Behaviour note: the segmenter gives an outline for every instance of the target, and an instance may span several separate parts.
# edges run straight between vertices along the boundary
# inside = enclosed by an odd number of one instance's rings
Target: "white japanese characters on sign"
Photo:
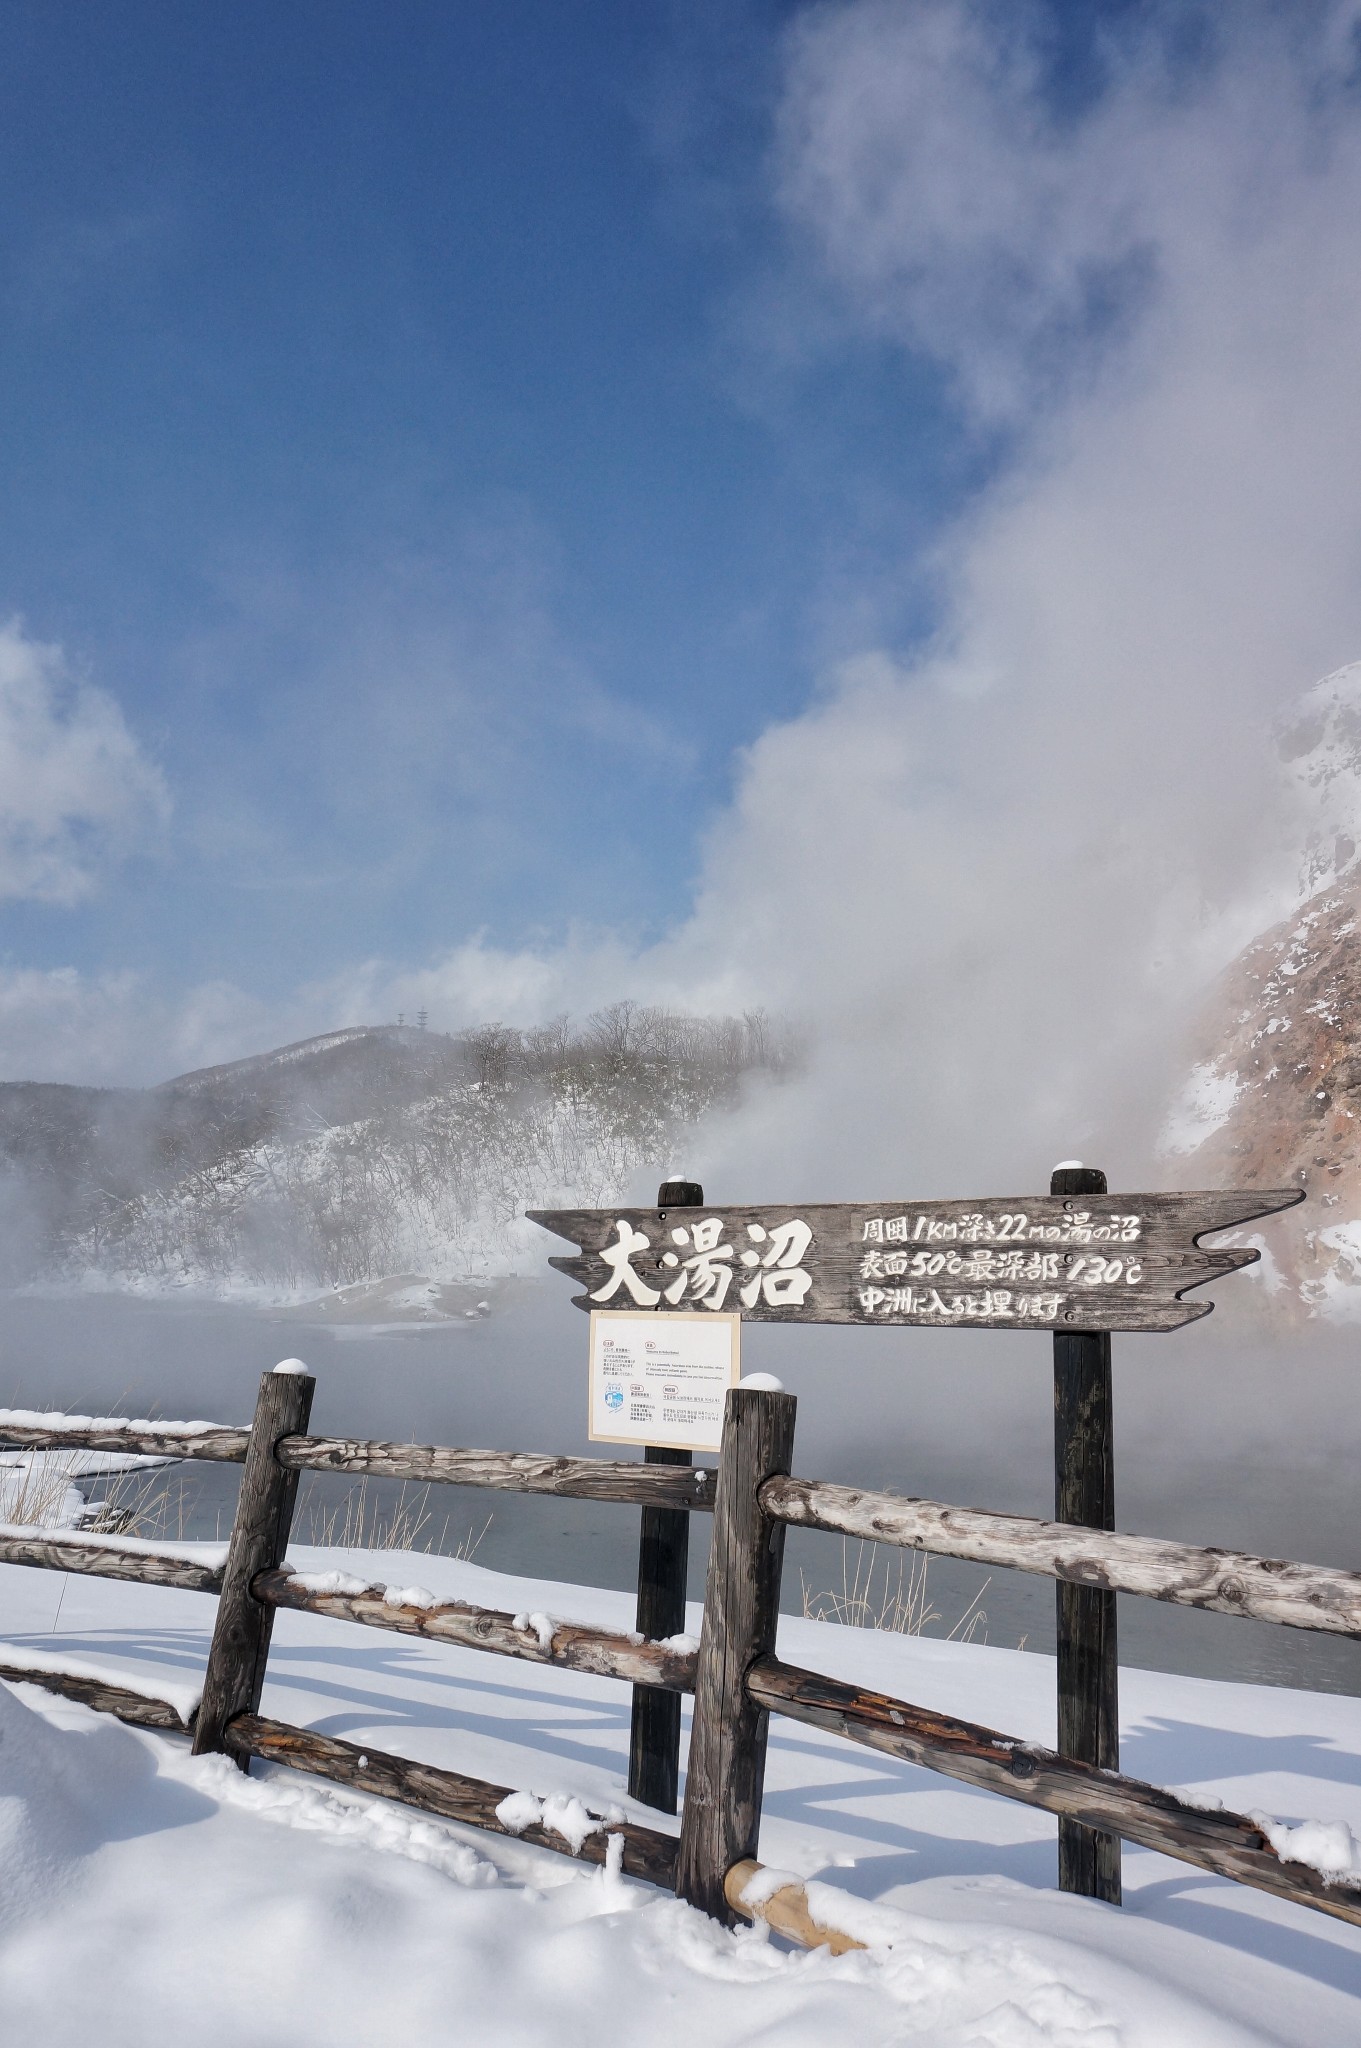
[[[1004,1210],[997,1213],[967,1212],[950,1218],[923,1213],[868,1217],[862,1222],[862,1241],[918,1244],[951,1241],[1017,1244],[1036,1242],[1070,1244],[1137,1242],[1143,1233],[1143,1218],[1138,1214],[1109,1214],[1095,1218],[1089,1210],[1072,1211],[1055,1220],[1033,1221],[1024,1211]]]
[[[1041,1250],[1039,1245],[1138,1245],[1144,1227],[1139,1213],[1123,1213],[1094,1218],[1089,1210],[1074,1211],[1055,1221],[1034,1222],[1023,1210],[1005,1210],[991,1214],[981,1210],[943,1218],[924,1212],[866,1217],[861,1224],[858,1281],[857,1300],[865,1317],[910,1318],[923,1322],[1054,1322],[1070,1297],[1063,1289],[1140,1285],[1145,1265],[1139,1255]],[[958,1292],[959,1282],[984,1282],[982,1291]],[[879,1284],[905,1279],[915,1282],[940,1281],[940,1286]]]
[[[687,1314],[595,1311],[590,1318],[589,1438],[597,1442],[643,1444],[710,1452],[719,1450],[727,1390],[738,1382],[740,1317],[728,1312],[700,1318]]]
[[[657,1255],[648,1236],[624,1219],[615,1221],[616,1241],[602,1249],[600,1257],[609,1270],[609,1279],[589,1297],[595,1303],[606,1304],[623,1288],[637,1305],[651,1308],[664,1300],[673,1307],[687,1300],[721,1312],[733,1280],[738,1280],[734,1298],[748,1311],[762,1301],[769,1308],[802,1304],[813,1281],[801,1263],[812,1241],[812,1231],[803,1220],[789,1219],[769,1229],[757,1221],[745,1224],[745,1243],[724,1242],[724,1219],[709,1215],[689,1224],[676,1224],[667,1232],[666,1248]],[[632,1262],[643,1254],[660,1281],[654,1288]]]
[[[580,1248],[551,1262],[581,1283],[580,1308],[685,1313],[699,1322],[733,1312],[753,1321],[1083,1330],[1171,1331],[1210,1312],[1211,1302],[1189,1296],[1205,1282],[1255,1262],[1255,1245],[1214,1243],[1215,1235],[1297,1204],[1302,1190],[1287,1188],[1120,1195],[1040,1195],[979,1200],[590,1209],[528,1212],[534,1220]]]

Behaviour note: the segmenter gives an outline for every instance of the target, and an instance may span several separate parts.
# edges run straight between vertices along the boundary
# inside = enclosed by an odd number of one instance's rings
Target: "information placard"
[[[589,1431],[590,1441],[652,1445],[715,1453],[719,1450],[727,1390],[739,1382],[740,1315],[719,1313],[701,1320],[685,1313],[593,1311],[590,1318]]]

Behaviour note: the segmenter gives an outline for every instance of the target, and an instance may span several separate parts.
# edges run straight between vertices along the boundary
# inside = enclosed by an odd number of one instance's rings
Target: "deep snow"
[[[67,2048],[184,2041],[196,2048],[569,2044],[931,2044],[931,2048],[1130,2048],[1282,2042],[1309,2048],[1361,2038],[1361,1932],[1128,1847],[1122,1912],[1056,1893],[1053,1820],[783,1721],[772,1726],[761,1858],[880,1908],[888,1946],[839,1958],[788,1952],[753,1930],[730,1934],[644,1884],[257,1764],[250,1780],[220,1759],[191,1760],[184,1741],[133,1731],[26,1686],[0,1687],[0,2006],[5,2038]],[[629,1695],[622,1685],[284,1611],[278,1615],[263,1711],[537,1794],[623,1807]],[[1130,1671],[1122,1675],[1124,1765],[1132,1773],[1288,1822],[1341,1822],[1361,1836],[1361,1701]],[[209,1596],[85,1579],[0,1567],[0,1628],[7,1643],[184,1700],[201,1670],[214,1606]],[[1039,1655],[850,1631],[782,1617],[781,1654],[1040,1741],[1053,1739],[1053,1665]],[[504,1576],[440,1557],[295,1551],[300,1566],[407,1583],[514,1611],[562,1613],[628,1627],[631,1602],[617,1593]]]

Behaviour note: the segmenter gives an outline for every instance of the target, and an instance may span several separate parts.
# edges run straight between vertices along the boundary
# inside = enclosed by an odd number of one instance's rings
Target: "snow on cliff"
[[[1311,1199],[1273,1234],[1278,1256],[1266,1275],[1279,1303],[1337,1319],[1361,1319],[1361,662],[1336,671],[1305,694],[1278,734],[1279,751],[1299,822],[1300,859],[1294,906],[1249,943],[1222,976],[1206,1009],[1198,1052],[1163,1132],[1163,1146],[1183,1186],[1304,1186]]]

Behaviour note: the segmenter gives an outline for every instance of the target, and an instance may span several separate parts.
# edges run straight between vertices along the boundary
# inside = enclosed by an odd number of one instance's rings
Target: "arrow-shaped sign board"
[[[1188,1289],[1257,1261],[1260,1252],[1248,1246],[1201,1250],[1198,1239],[1296,1205],[1303,1190],[1275,1190],[677,1209],[588,1209],[527,1212],[531,1220],[579,1247],[579,1255],[549,1260],[586,1288],[575,1304],[583,1309],[737,1311],[751,1321],[1090,1331],[1170,1331],[1211,1312],[1212,1302],[1182,1300]]]

